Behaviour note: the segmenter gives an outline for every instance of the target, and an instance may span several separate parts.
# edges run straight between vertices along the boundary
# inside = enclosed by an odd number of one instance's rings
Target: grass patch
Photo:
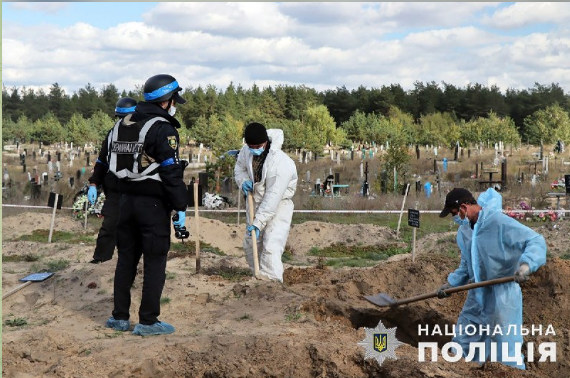
[[[160,300],[161,305],[163,304],[167,304],[171,302],[171,299],[168,297],[162,297]]]
[[[411,246],[399,247],[398,245],[362,246],[363,245],[350,246],[340,243],[323,248],[312,247],[308,255],[316,256],[323,259],[323,265],[335,268],[346,267],[368,267],[376,265],[378,261],[382,261],[387,259],[391,256],[403,253],[407,253],[411,251]]]
[[[339,259],[331,259],[326,261],[325,265],[331,267],[335,268],[348,267],[369,267],[377,265],[377,261],[371,260],[362,259],[354,258],[341,258]]]
[[[372,260],[377,261],[384,260],[393,255],[410,252],[410,247],[400,247],[397,245],[387,244],[389,245],[382,245],[362,246],[364,245],[349,246],[342,243],[338,243],[322,248],[314,247],[310,250],[309,255],[320,257],[337,258],[354,258]]]
[[[59,271],[65,269],[70,265],[70,261],[65,259],[59,259],[57,260],[52,260],[46,261],[46,264],[48,271],[52,272]]]
[[[219,256],[226,256],[226,254],[218,248],[210,245],[211,244],[200,242],[200,246],[201,252],[207,252],[212,253]]]
[[[241,321],[244,320],[251,320],[253,319],[251,315],[246,313],[245,314],[238,318],[237,320]]]
[[[39,260],[40,256],[33,254],[27,254],[23,255],[18,255],[2,256],[2,262],[34,262]]]
[[[166,280],[172,280],[176,278],[176,273],[172,272],[168,272],[167,270],[166,275]]]
[[[31,268],[32,273],[50,272],[54,272],[59,271],[65,269],[70,266],[70,261],[62,258],[57,260],[49,260],[41,264],[33,264]]]
[[[169,259],[180,257],[186,257],[195,256],[196,245],[194,241],[188,241],[183,243],[181,242],[175,243],[171,243],[170,251],[168,256],[168,260]],[[226,254],[218,248],[213,246],[208,243],[200,242],[200,251],[212,253],[219,256],[226,256]]]
[[[560,257],[561,259],[570,260],[570,252],[566,252],[565,254],[560,255]]]
[[[282,255],[282,259],[281,259],[283,263],[288,263],[292,261],[293,260],[293,256],[291,252],[287,250],[286,249]]]
[[[453,260],[455,259],[459,259],[460,257],[459,250],[457,246],[451,246],[453,247],[443,248],[444,249],[440,250],[440,254],[442,254],[447,257]]]
[[[93,236],[88,234],[82,233],[62,231],[56,231],[54,230],[52,234],[52,242],[56,242],[74,244],[79,244],[81,243],[90,244],[95,242]],[[33,230],[31,234],[22,235],[15,240],[22,241],[29,241],[43,243],[47,243],[49,238],[49,230],[41,229]]]
[[[226,280],[234,282],[240,281],[251,278],[252,274],[250,270],[246,268],[240,268],[228,266],[221,266],[219,267],[211,267],[204,269],[204,274],[209,275],[218,275]]]
[[[115,331],[111,333],[104,333],[105,337],[110,338],[115,338],[123,335],[123,332],[121,331]]]
[[[290,322],[296,322],[300,320],[302,318],[303,314],[300,312],[296,310],[295,311],[288,313],[285,316],[285,321]]]
[[[12,327],[17,327],[24,326],[28,324],[26,319],[24,318],[13,318],[15,319],[10,319],[6,320],[4,324],[7,326]]]

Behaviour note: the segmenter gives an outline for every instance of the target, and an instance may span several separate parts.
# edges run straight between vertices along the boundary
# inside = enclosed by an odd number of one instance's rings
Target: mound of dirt
[[[356,224],[344,225],[322,222],[309,221],[300,225],[292,225],[288,242],[288,248],[294,254],[305,255],[314,247],[323,247],[335,244],[356,245],[383,245],[388,242],[395,243],[395,233],[388,228],[367,224]],[[243,256],[243,239],[245,231],[245,224],[228,224],[221,221],[201,217],[199,227],[199,236],[201,241],[209,244],[232,256]],[[51,222],[51,214],[33,213],[26,212],[16,216],[11,216],[3,220],[3,240],[15,239],[39,229],[49,230]],[[96,236],[98,232],[88,220],[88,229],[85,231],[83,221],[79,221],[66,214],[57,214],[54,229],[58,231],[77,232],[90,232]],[[196,226],[194,217],[188,217],[186,224],[191,233],[190,239],[194,241]],[[175,244],[179,242],[172,231],[171,241]]]
[[[17,216],[11,216],[3,219],[2,224],[2,241],[17,238],[23,235],[32,234],[32,231],[40,229],[50,229],[52,214],[24,212]],[[54,223],[54,230],[72,232],[80,232],[84,231],[84,222],[73,219],[71,216],[67,215],[56,214],[56,219]]]
[[[395,234],[391,229],[370,224],[339,224],[311,221],[291,226],[290,236],[288,240],[288,244],[293,254],[299,253],[304,254],[309,251],[312,247],[320,247],[337,244],[343,244],[348,246],[359,245],[382,245],[389,241],[395,241]]]
[[[295,292],[310,298],[304,301],[301,308],[305,311],[312,313],[317,320],[321,321],[329,319],[346,319],[353,328],[368,327],[375,327],[380,319],[386,327],[398,327],[396,334],[399,340],[415,347],[421,342],[436,342],[441,346],[452,338],[441,336],[418,336],[418,325],[438,325],[443,329],[454,324],[466,298],[466,293],[457,293],[444,300],[433,299],[394,308],[379,308],[365,301],[355,299],[367,295],[385,293],[396,299],[402,299],[425,293],[437,289],[449,272],[457,268],[457,262],[436,254],[422,255],[415,264],[408,261],[392,261],[381,264],[369,269],[321,272],[313,274],[305,272],[301,275],[293,269],[286,271],[286,281]],[[570,331],[568,327],[570,316],[570,286],[567,278],[570,273],[570,261],[554,258],[532,276],[531,280],[523,285],[523,325],[543,325],[543,334],[550,323],[556,331],[556,336],[534,335],[525,336],[525,342],[532,342],[536,345],[543,341],[557,342],[557,363],[527,363],[528,370],[541,376],[565,377],[570,365]],[[409,372],[399,359],[393,363]],[[509,377],[528,376],[517,375],[515,371],[507,373]],[[391,371],[388,376],[402,376]]]

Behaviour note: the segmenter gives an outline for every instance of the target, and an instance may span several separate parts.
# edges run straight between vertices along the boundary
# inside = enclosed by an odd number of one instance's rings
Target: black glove
[[[449,297],[451,295],[443,291],[452,288],[453,286],[448,283],[447,283],[443,285],[437,290],[437,297],[441,299]]]
[[[184,227],[185,221],[185,212],[183,211],[177,211],[172,218],[173,224],[175,231],[175,237],[178,239],[182,239],[182,241],[186,238],[190,237],[189,236],[189,231],[187,231],[185,225]]]

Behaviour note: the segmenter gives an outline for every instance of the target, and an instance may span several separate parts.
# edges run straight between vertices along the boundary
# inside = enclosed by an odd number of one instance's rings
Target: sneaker
[[[117,320],[112,316],[107,320],[106,325],[107,328],[111,328],[118,331],[128,331],[130,327],[130,321],[128,320]]]
[[[93,259],[93,260],[89,262],[92,264],[101,264],[103,261],[99,259]]]
[[[158,322],[151,325],[136,324],[132,333],[132,334],[136,335],[145,336],[155,335],[170,334],[174,332],[175,328],[171,325],[167,323],[163,322]]]

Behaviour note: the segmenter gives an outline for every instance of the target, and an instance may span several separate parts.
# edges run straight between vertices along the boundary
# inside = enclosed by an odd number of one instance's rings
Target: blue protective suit
[[[479,282],[513,275],[521,263],[527,263],[532,274],[546,262],[546,244],[543,237],[528,227],[502,213],[502,196],[491,188],[479,196],[477,202],[482,207],[473,230],[468,223],[460,225],[457,236],[457,243],[461,250],[461,259],[460,266],[448,276],[448,283],[453,286],[458,286],[473,282]],[[514,281],[470,290],[456,325],[456,335],[453,340],[461,345],[465,357],[469,351],[469,344],[473,342],[485,342],[485,356],[479,357],[477,352],[473,361],[490,360],[490,341],[497,343],[497,361],[525,370],[525,362],[517,363],[503,360],[502,343],[508,343],[508,357],[520,356],[522,361],[521,349],[523,340],[520,330],[522,323],[522,294],[519,284]],[[478,331],[472,336],[459,332],[460,326],[464,330],[468,324],[474,325]],[[492,334],[497,324],[501,326],[503,335]],[[489,326],[490,333],[479,332],[480,325]],[[516,336],[512,331],[508,334],[509,324],[517,327]]]

